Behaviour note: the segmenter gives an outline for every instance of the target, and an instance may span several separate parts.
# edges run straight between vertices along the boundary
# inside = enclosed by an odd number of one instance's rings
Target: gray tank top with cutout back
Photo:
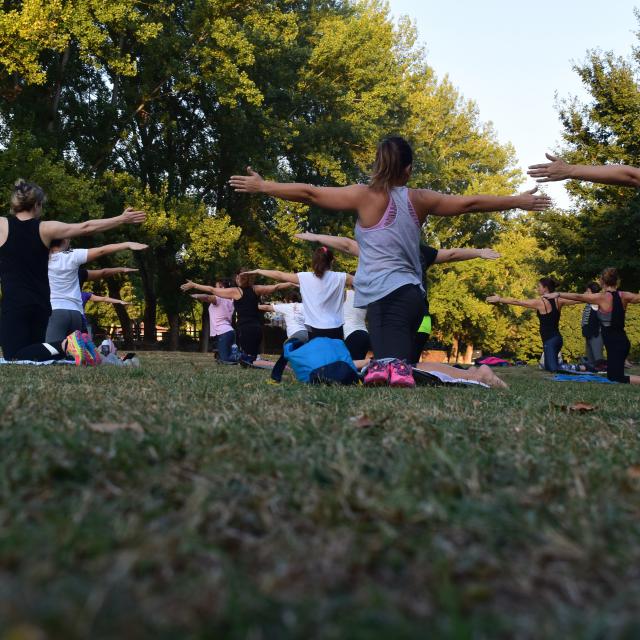
[[[373,227],[364,228],[356,222],[355,237],[359,245],[359,261],[354,283],[355,295],[354,307],[362,308],[386,296],[404,285],[417,285],[423,290],[419,247],[421,235],[421,225],[409,199],[409,189],[405,187],[396,187],[391,190],[389,204],[380,222]]]

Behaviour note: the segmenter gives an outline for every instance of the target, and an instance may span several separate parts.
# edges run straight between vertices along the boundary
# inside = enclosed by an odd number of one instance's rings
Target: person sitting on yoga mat
[[[598,315],[602,328],[603,341],[607,351],[607,378],[615,382],[638,385],[640,381],[640,376],[629,376],[625,374],[625,362],[630,350],[630,343],[625,330],[625,321],[626,309],[629,304],[640,304],[640,294],[632,293],[619,290],[619,274],[616,268],[610,267],[603,270],[600,279],[602,291],[595,293],[588,293],[580,294],[561,292],[548,293],[544,296],[552,302],[555,298],[559,301],[566,300],[571,302],[598,305]]]
[[[594,304],[585,304],[582,315],[581,322],[581,328],[582,334],[585,339],[585,357],[586,361],[591,367],[595,367],[603,361],[603,341],[601,329],[601,324],[597,312],[599,307]],[[590,282],[586,288],[585,293],[600,293],[602,289],[600,285],[596,282]]]
[[[578,180],[601,184],[627,186],[640,188],[640,168],[617,164],[593,166],[587,165],[570,164],[556,156],[546,153],[546,157],[550,162],[529,166],[528,175],[536,179],[537,183],[544,183],[568,180]]]
[[[431,333],[431,319],[429,309],[427,274],[428,269],[434,264],[442,264],[477,259],[494,260],[500,258],[500,254],[490,248],[476,249],[472,248],[437,249],[420,242],[420,257],[421,269],[423,276],[422,281],[426,294],[425,298],[427,311],[418,329],[415,340],[415,347],[413,362],[419,362],[426,343]],[[358,258],[360,252],[358,242],[348,237],[335,236],[305,232],[296,234],[294,237],[301,240],[320,243]]]
[[[536,189],[514,196],[473,195],[463,196],[439,193],[428,189],[411,188],[407,186],[412,174],[413,152],[407,141],[397,136],[389,136],[378,145],[370,184],[353,184],[342,187],[326,187],[296,183],[288,184],[265,180],[249,167],[246,175],[231,176],[230,185],[240,193],[258,193],[337,211],[351,211],[358,214],[355,233],[361,251],[355,279],[356,307],[367,308],[368,324],[375,360],[368,369],[365,379],[366,385],[415,386],[410,365],[415,353],[415,336],[426,312],[419,251],[421,230],[427,216],[452,216],[480,212],[504,211],[519,208],[529,211],[543,211],[551,205],[551,200],[547,195],[536,196]]]
[[[305,322],[304,310],[299,292],[295,291],[291,291],[286,294],[284,302],[276,302],[259,305],[259,310],[263,312],[280,313],[284,319],[287,338],[286,342],[293,340],[304,343],[308,341],[308,331]]]
[[[344,321],[343,311],[345,286],[353,284],[353,276],[343,272],[335,272],[331,269],[334,261],[334,253],[325,246],[316,249],[313,255],[311,272],[288,273],[276,270],[257,269],[249,272],[254,275],[258,275],[300,286],[300,290],[309,340],[319,337],[325,337],[342,340],[344,339],[343,325]]]
[[[0,278],[2,285],[2,300],[0,326],[0,344],[5,359],[30,359],[20,351],[33,345],[40,346],[44,342],[51,309],[50,290],[48,273],[49,251],[52,240],[85,236],[109,230],[125,224],[141,224],[145,219],[145,212],[127,208],[121,216],[72,224],[41,220],[45,198],[44,191],[36,184],[20,179],[14,186],[10,202],[12,215],[0,218]]]
[[[48,323],[45,340],[49,342],[58,342],[76,330],[82,330],[86,322],[84,318],[84,308],[81,292],[79,273],[79,269],[81,265],[118,252],[127,250],[134,251],[139,251],[147,249],[148,245],[135,242],[125,242],[107,245],[90,249],[71,249],[69,238],[52,240],[51,244],[48,269],[52,312]]]
[[[277,291],[290,288],[295,285],[288,283],[273,285],[255,285],[255,275],[246,268],[241,268],[236,275],[236,287],[224,288],[208,286],[189,281],[181,286],[181,290],[185,292],[194,289],[220,298],[233,300],[236,318],[237,341],[241,351],[240,364],[251,365],[257,358],[262,340],[263,331],[259,306],[259,296],[266,295],[271,295]]]
[[[538,287],[539,298],[522,300],[494,295],[487,297],[486,302],[490,304],[504,304],[535,309],[539,320],[541,340],[543,344],[544,366],[547,371],[554,372],[560,370],[559,355],[563,345],[563,339],[559,329],[560,313],[563,306],[577,304],[576,302],[565,299],[547,299],[547,295],[554,292],[556,288],[556,283],[552,278],[544,277],[538,281]]]
[[[236,336],[235,331],[232,325],[234,312],[234,300],[207,293],[198,293],[196,294],[190,294],[192,298],[208,303],[209,327],[209,337],[214,338],[219,361],[227,364],[236,362],[233,356],[233,345],[235,344]],[[230,288],[231,283],[227,280],[218,280],[214,286],[219,289],[226,289]]]

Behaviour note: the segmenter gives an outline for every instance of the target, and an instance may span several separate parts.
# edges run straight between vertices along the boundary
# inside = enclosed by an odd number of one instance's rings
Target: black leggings
[[[352,332],[345,340],[346,345],[353,360],[361,360],[365,359],[370,349],[371,343],[369,335],[367,331],[361,329]]]
[[[412,364],[415,358],[415,343],[417,331],[421,324],[427,310],[424,294],[418,285],[408,285],[400,287],[380,300],[368,305],[367,317],[370,336],[375,359],[394,358],[405,360]]]
[[[64,352],[61,342],[47,342],[50,346],[57,350],[58,354],[52,354],[50,350],[42,343],[35,344],[24,347],[17,352],[13,359],[16,360],[23,360],[39,362],[43,362],[53,360],[62,360],[66,358],[65,350]]]
[[[239,325],[236,330],[237,333],[238,345],[243,354],[255,359],[259,353],[262,340],[263,330],[261,325],[257,324],[258,325]]]
[[[340,327],[327,329],[321,329],[312,327],[308,327],[308,333],[309,341],[316,338],[323,337],[334,339],[343,340],[344,336],[343,328],[341,325]]]
[[[0,343],[3,353],[3,357],[7,360],[15,359],[22,348],[44,342],[50,313],[48,308],[38,305],[30,305],[16,308],[7,308],[3,306],[0,322]]]
[[[424,350],[424,348],[430,336],[430,334],[422,332],[417,332],[415,338],[415,344],[414,357],[413,359],[414,363],[420,362],[420,359]]]
[[[611,331],[608,327],[603,327],[602,336],[607,352],[607,378],[613,381],[626,384],[630,384],[630,378],[625,373],[624,365],[630,350],[630,341],[624,331]]]

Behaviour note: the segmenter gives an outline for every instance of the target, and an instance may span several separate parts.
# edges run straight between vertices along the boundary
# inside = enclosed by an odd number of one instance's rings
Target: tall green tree
[[[578,182],[568,182],[567,189],[574,198],[574,207],[568,212],[551,211],[541,216],[540,235],[544,242],[555,248],[561,257],[565,257],[566,279],[569,284],[580,287],[606,266],[616,266],[620,269],[625,288],[640,289],[640,194],[635,189]],[[640,52],[636,49],[627,57],[621,57],[609,52],[591,51],[583,62],[574,66],[588,94],[588,99],[569,98],[559,103],[559,114],[563,129],[564,147],[561,154],[570,162],[589,164],[622,163],[640,167]]]

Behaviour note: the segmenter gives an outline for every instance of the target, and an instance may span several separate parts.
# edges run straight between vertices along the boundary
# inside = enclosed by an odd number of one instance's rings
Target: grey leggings
[[[51,314],[48,324],[45,339],[48,343],[61,341],[76,330],[82,330],[83,324],[83,320],[82,315],[79,311],[62,309],[54,309]]]

